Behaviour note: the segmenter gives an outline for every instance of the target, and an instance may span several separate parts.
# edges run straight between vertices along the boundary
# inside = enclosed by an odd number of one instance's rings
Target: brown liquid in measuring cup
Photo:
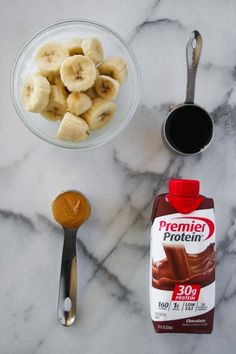
[[[165,135],[167,140],[172,147],[178,151],[185,154],[191,154],[199,152],[207,146],[211,140],[213,132],[213,124],[209,116],[206,111],[199,107],[195,105],[185,105],[177,108],[172,111],[168,117],[165,126]]]
[[[90,212],[90,207],[85,197],[81,193],[74,191],[68,191],[59,195],[54,201],[52,206],[52,210],[55,220],[64,227],[70,229],[77,228],[87,219]]]

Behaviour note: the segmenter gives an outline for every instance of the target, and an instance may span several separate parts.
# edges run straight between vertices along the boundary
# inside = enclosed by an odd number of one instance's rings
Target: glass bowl
[[[13,103],[18,114],[23,122],[35,135],[48,142],[55,145],[66,148],[85,149],[96,147],[106,143],[117,135],[124,129],[131,119],[135,112],[140,98],[140,71],[137,61],[133,52],[125,40],[112,30],[101,24],[92,21],[77,19],[74,19],[56,23],[44,28],[28,40],[18,54],[13,67],[11,77],[11,92]],[[60,140],[55,136],[60,123],[60,121],[52,122],[46,119],[39,114],[25,111],[21,104],[21,92],[23,81],[28,75],[37,71],[37,68],[34,63],[34,57],[36,52],[41,45],[46,42],[57,41],[62,43],[67,39],[72,37],[79,37],[83,38],[96,37],[101,40],[104,50],[104,57],[115,56],[120,56],[125,60],[128,66],[128,77],[126,83],[121,87],[116,101],[117,109],[113,119],[105,126],[101,129],[91,133],[86,141],[76,142],[72,142]]]

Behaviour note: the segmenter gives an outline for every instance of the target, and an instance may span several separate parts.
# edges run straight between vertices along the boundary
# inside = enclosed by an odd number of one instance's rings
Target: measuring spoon
[[[91,211],[90,203],[86,197],[81,193],[77,191],[67,191],[57,196],[53,203],[52,208],[53,215],[55,219],[64,229],[64,242],[62,256],[60,280],[58,304],[58,319],[61,324],[65,326],[70,326],[75,322],[76,316],[77,283],[77,273],[76,250],[76,239],[78,228],[89,218]]]

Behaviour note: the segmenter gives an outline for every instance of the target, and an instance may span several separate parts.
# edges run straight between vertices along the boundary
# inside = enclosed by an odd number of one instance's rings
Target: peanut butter
[[[64,227],[70,229],[74,228],[78,228],[83,222],[87,220],[90,214],[90,205],[85,196],[80,193],[76,191],[67,191],[57,196],[57,197],[54,201],[52,206],[52,210],[55,220]]]

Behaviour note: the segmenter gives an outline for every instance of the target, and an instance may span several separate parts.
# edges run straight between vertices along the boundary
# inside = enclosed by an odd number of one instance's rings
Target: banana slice
[[[64,44],[67,49],[68,49],[70,57],[71,56],[80,54],[82,55],[84,54],[81,46],[82,40],[83,39],[77,38],[70,38],[72,39],[68,39]]]
[[[54,121],[62,119],[67,110],[66,100],[67,96],[65,92],[64,88],[55,85],[51,85],[51,92],[49,98],[49,102],[46,108],[41,114],[46,118],[52,121]]]
[[[101,75],[106,75],[111,77],[116,80],[118,80],[119,84],[122,85],[124,84],[127,78],[128,74],[128,67],[124,60],[118,57],[110,57],[110,58],[102,63],[98,68]]]
[[[33,74],[35,75],[31,75],[24,81],[22,89],[21,100],[23,108],[27,111],[36,112],[42,112],[46,107],[48,105],[50,92],[51,88],[50,89],[50,84],[46,78],[42,76]]]
[[[48,72],[38,71],[36,74],[44,77],[49,81],[50,85],[56,85],[61,87],[64,88],[64,85],[60,77],[60,73],[58,72]]]
[[[68,112],[67,112],[61,122],[57,133],[57,136],[59,139],[71,141],[79,141],[87,139],[89,134],[89,127],[87,123],[81,118],[74,115]]]
[[[94,85],[94,83],[96,76],[96,68],[93,62],[86,56],[79,55],[75,55],[68,58],[62,63],[60,70],[62,80],[64,84],[68,89],[70,91],[74,92],[78,92],[85,91]]]
[[[87,95],[93,100],[98,97],[97,91],[95,90],[95,86],[94,86],[89,89],[85,91],[86,96]]]
[[[40,47],[35,57],[35,61],[37,66],[41,71],[48,72],[58,72],[63,61],[69,56],[69,52],[68,51],[62,44],[54,42],[50,42],[52,43],[46,43]]]
[[[86,120],[91,130],[95,130],[101,128],[111,120],[114,114],[116,109],[116,105],[114,102],[110,101],[106,101],[99,97],[95,99],[94,98],[92,107],[85,113],[81,117]]]
[[[86,112],[92,105],[92,101],[90,97],[83,93],[76,92],[72,92],[68,97],[67,99],[67,103],[68,109],[69,111],[77,116]]]
[[[108,76],[102,75],[101,75],[96,79],[95,84],[95,89],[99,96],[105,100],[110,101],[115,99],[119,91],[119,86],[120,88],[119,82]]]
[[[100,41],[96,38],[88,38],[90,39],[86,39],[82,40],[81,46],[83,51],[84,55],[88,56],[92,61],[96,64],[100,63],[103,59],[104,55],[103,53],[103,49]]]

